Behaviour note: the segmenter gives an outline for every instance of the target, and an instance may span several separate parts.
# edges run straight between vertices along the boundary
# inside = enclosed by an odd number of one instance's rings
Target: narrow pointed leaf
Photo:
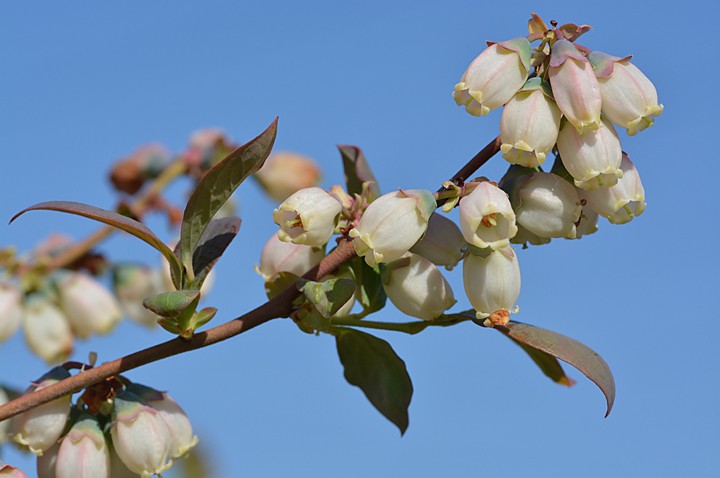
[[[176,291],[164,292],[144,299],[143,306],[158,315],[169,318],[173,318],[177,317],[199,297],[200,290],[178,290]]]
[[[572,365],[597,385],[605,396],[607,404],[606,418],[611,412],[615,397],[615,383],[611,370],[605,361],[593,350],[576,340],[558,333],[530,325],[517,322],[511,322],[504,328],[496,328],[501,332],[519,343],[539,350]]]
[[[186,205],[182,221],[180,242],[181,260],[182,264],[193,276],[200,271],[193,271],[193,256],[208,225],[217,212],[244,180],[251,174],[259,170],[270,153],[276,137],[277,129],[277,117],[266,130],[254,139],[236,149],[209,170],[205,174],[198,182]]]
[[[401,435],[405,432],[409,424],[408,408],[412,399],[413,387],[404,362],[394,351],[390,345],[385,341],[369,334],[352,329],[338,329],[336,333],[336,344],[340,360],[343,365],[345,378],[351,384],[359,387],[377,410],[400,429]]]
[[[361,258],[357,257],[352,259],[351,264],[351,271],[358,286],[356,297],[366,313],[371,313],[379,310],[384,307],[387,298],[382,283],[381,275],[371,267]]]
[[[16,214],[10,221],[11,223],[20,216],[29,211],[38,210],[46,210],[63,212],[89,218],[122,230],[142,240],[160,252],[169,262],[174,277],[180,277],[181,273],[180,263],[170,248],[164,243],[145,225],[135,220],[117,213],[86,204],[69,201],[51,201],[40,203],[29,207]],[[180,283],[174,282],[177,287]]]
[[[378,197],[380,193],[378,184],[369,164],[362,151],[359,147],[350,145],[339,145],[338,148],[341,154],[345,175],[347,190],[349,194],[361,194],[363,191],[363,183],[371,182],[370,187],[374,197]]]
[[[575,381],[571,378],[567,376],[563,368],[559,362],[554,356],[535,348],[524,344],[513,339],[510,339],[522,348],[538,366],[545,375],[558,384],[570,387],[574,385]]]

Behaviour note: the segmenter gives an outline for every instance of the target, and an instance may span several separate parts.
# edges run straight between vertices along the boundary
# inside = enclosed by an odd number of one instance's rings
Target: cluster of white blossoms
[[[555,238],[576,239],[595,232],[599,215],[614,223],[626,223],[645,210],[645,194],[636,169],[622,148],[614,124],[626,129],[630,136],[647,128],[662,111],[654,86],[628,59],[590,51],[572,42],[588,28],[571,25],[549,28],[535,15],[530,24],[531,36],[492,44],[469,65],[452,96],[473,115],[483,115],[504,105],[500,127],[501,153],[512,166],[498,184],[484,178],[446,188],[444,192],[457,192],[457,197],[442,196],[460,209],[460,227],[435,213],[437,199],[430,191],[401,189],[375,198],[367,194],[351,196],[336,185],[329,192],[317,187],[301,189],[289,197],[275,210],[273,217],[280,230],[264,249],[259,270],[268,283],[280,272],[299,276],[321,260],[325,246],[335,233],[352,239],[356,254],[381,273],[386,295],[397,308],[408,315],[426,320],[437,318],[456,302],[454,294],[437,266],[451,269],[462,259],[465,294],[485,326],[506,325],[518,299],[521,281],[517,256],[510,244],[544,244]],[[546,158],[554,151],[556,160],[550,172],[541,170]]]
[[[169,469],[175,459],[182,457],[198,442],[188,417],[177,403],[167,393],[124,380],[112,382],[112,387],[102,387],[92,393],[84,393],[74,406],[69,395],[27,411],[8,421],[0,422],[0,441],[8,437],[37,456],[37,477],[42,478],[75,478],[79,477],[110,478],[140,476],[149,477]],[[64,367],[56,367],[39,379],[25,393],[38,390],[71,376]],[[10,476],[26,476],[19,470],[9,467]]]

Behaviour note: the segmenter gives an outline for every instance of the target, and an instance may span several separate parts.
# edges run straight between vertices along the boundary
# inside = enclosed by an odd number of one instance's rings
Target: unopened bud
[[[418,254],[429,260],[436,265],[441,265],[450,270],[455,267],[462,258],[464,254],[467,244],[458,226],[451,220],[440,214],[433,214],[430,218],[427,230],[425,234],[409,251],[415,254]]]
[[[260,260],[260,264],[255,268],[256,272],[262,276],[265,282],[269,281],[280,272],[285,272],[293,274],[299,277],[306,273],[321,261],[325,255],[323,247],[314,247],[286,242],[281,241],[276,234],[273,234],[262,249]]]
[[[21,471],[21,470],[2,461],[0,461],[0,477],[7,478],[27,478],[27,475]]]
[[[108,478],[110,474],[109,450],[103,433],[96,419],[86,415],[79,419],[61,441],[56,460],[55,473],[55,478]]]
[[[28,298],[23,309],[23,320],[25,339],[31,351],[49,363],[55,363],[63,361],[68,357],[73,348],[73,335],[67,319],[59,308],[52,304],[46,296],[38,294]]]
[[[22,295],[17,287],[9,283],[0,283],[0,342],[4,342],[14,334],[20,323],[22,315]]]
[[[60,299],[60,305],[74,332],[79,338],[86,338],[92,334],[104,334],[110,332],[123,316],[116,298],[101,284],[89,275],[78,272],[70,272],[59,275],[56,283]]]
[[[519,266],[516,255],[511,247],[502,250],[494,251],[486,256],[470,254],[464,259],[463,277],[465,293],[476,312],[477,319],[486,319],[485,326],[506,325],[509,320],[509,313],[515,310],[521,283]]]
[[[321,170],[313,160],[300,154],[288,152],[278,152],[270,155],[260,170],[255,173],[255,177],[271,198],[279,202],[284,200],[297,191],[318,185],[321,177]]]
[[[274,210],[273,215],[274,222],[280,226],[278,236],[282,241],[313,246],[322,246],[328,242],[333,233],[338,216],[342,210],[342,206],[339,200],[319,187],[312,187],[296,191]]]

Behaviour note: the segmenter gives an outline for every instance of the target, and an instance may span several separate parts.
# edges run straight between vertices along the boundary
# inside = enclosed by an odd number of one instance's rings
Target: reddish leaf
[[[181,271],[179,262],[171,249],[164,243],[146,226],[139,222],[115,212],[106,210],[89,205],[70,201],[48,201],[31,206],[16,214],[10,221],[11,223],[20,216],[29,211],[38,210],[47,210],[63,212],[81,216],[95,220],[122,230],[142,240],[163,254],[170,264],[174,277],[180,277]]]
[[[615,382],[610,369],[605,361],[593,350],[576,340],[558,333],[530,325],[517,322],[510,322],[506,327],[497,329],[517,342],[541,351],[566,362],[576,368],[597,385],[606,397],[607,405],[606,418],[612,409],[615,397]]]
[[[341,154],[345,175],[347,190],[349,194],[362,194],[362,183],[369,183],[373,197],[379,197],[380,191],[376,179],[363,152],[359,147],[350,145],[339,145],[338,148]]]

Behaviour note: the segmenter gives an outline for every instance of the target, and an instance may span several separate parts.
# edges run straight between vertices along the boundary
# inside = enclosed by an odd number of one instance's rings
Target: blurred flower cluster
[[[42,478],[66,478],[89,477],[95,478],[143,476],[149,477],[169,469],[175,460],[182,457],[199,442],[188,418],[182,409],[168,394],[143,385],[131,382],[123,377],[114,377],[83,391],[74,404],[70,395],[55,400],[0,423],[0,442],[10,439],[20,447],[37,455],[37,477]],[[84,365],[69,363],[54,368],[32,384],[25,393],[40,390],[71,376],[69,369]],[[26,476],[16,469],[0,464],[0,470],[5,471],[2,466],[8,467],[9,476]],[[7,402],[6,392],[0,387],[0,404]]]

